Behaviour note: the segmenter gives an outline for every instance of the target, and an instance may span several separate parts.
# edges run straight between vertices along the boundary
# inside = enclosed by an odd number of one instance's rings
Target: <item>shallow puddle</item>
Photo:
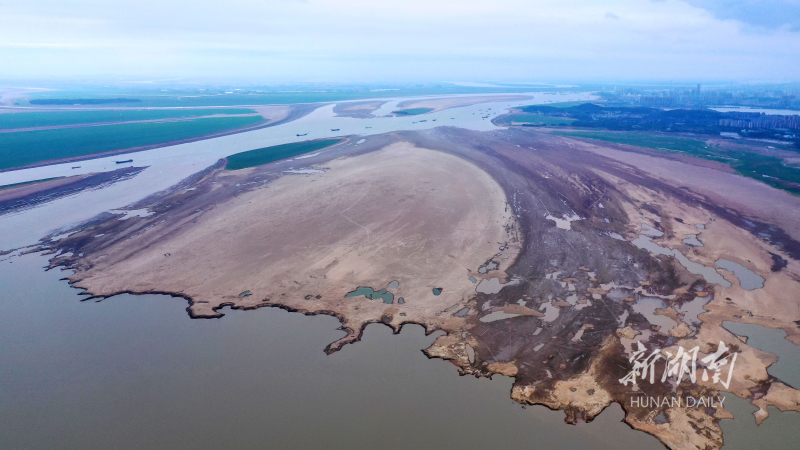
[[[499,278],[495,277],[488,279],[483,279],[476,287],[476,291],[481,293],[488,294],[495,294],[499,292],[504,286],[514,285],[518,284],[518,280],[513,280],[509,282],[504,284],[499,282]]]
[[[678,325],[674,320],[664,315],[655,314],[655,309],[665,308],[666,306],[663,300],[657,298],[647,297],[642,297],[637,302],[632,305],[632,309],[636,312],[642,314],[651,324],[660,326],[659,334],[667,334],[670,329]]]
[[[546,218],[555,222],[557,227],[561,229],[567,230],[571,230],[571,222],[581,220],[579,216],[575,214],[569,215],[570,214],[565,214],[560,218],[551,215],[547,215]]]
[[[682,242],[688,245],[696,247],[702,247],[705,245],[698,239],[696,234],[687,234],[683,240]]]
[[[716,261],[716,265],[721,268],[732,272],[740,282],[741,287],[747,290],[752,290],[762,288],[764,285],[765,279],[744,266],[738,263],[725,259],[720,259]]]
[[[484,316],[479,319],[481,322],[488,323],[497,321],[517,317],[522,315],[520,314],[516,314],[506,313],[502,311],[495,311],[491,313]]]

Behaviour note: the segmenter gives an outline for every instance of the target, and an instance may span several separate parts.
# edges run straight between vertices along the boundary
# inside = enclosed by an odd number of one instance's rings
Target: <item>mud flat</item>
[[[382,104],[386,103],[386,100],[376,100],[372,101],[350,102],[339,103],[334,107],[333,111],[336,115],[340,116],[358,118],[367,118],[374,117],[372,113],[376,110],[381,107]]]
[[[133,211],[152,211],[145,217],[98,216],[59,241],[42,243],[41,250],[54,251],[50,264],[75,269],[69,281],[99,298],[120,293],[167,293],[188,299],[192,317],[218,317],[222,306],[245,309],[269,306],[338,317],[347,335],[326,348],[329,353],[359,339],[365,323],[383,322],[397,331],[403,323],[419,323],[429,331],[444,331],[424,353],[451,361],[462,373],[482,377],[500,374],[514,378],[511,396],[516,402],[564,410],[566,423],[590,422],[612,404],[621,404],[627,425],[655,436],[670,449],[720,449],[724,443],[719,421],[731,417],[722,404],[700,408],[687,405],[642,406],[631,401],[634,396],[716,398],[725,391],[758,405],[762,422],[772,405],[783,411],[800,411],[800,393],[766,370],[777,358],[721,327],[724,321],[750,323],[786,331],[788,341],[800,345],[800,307],[795,298],[800,286],[796,231],[766,215],[743,210],[735,189],[710,197],[683,182],[684,167],[674,179],[649,172],[596,148],[522,128],[482,132],[444,127],[372,136],[357,146],[334,146],[299,169],[322,172],[280,175],[274,163],[232,173],[221,170],[222,162],[171,189],[129,207]],[[675,355],[680,347],[698,350],[698,362],[711,355],[737,361],[726,384],[714,378],[622,381],[634,371],[637,345]],[[719,269],[717,283],[707,281],[698,267],[714,268],[717,260],[728,260],[764,279],[763,286],[741,282],[733,272]],[[642,235],[661,251],[651,252],[635,244]],[[666,358],[653,362],[658,377],[667,370]],[[682,241],[693,233],[705,246],[695,247]],[[551,218],[581,218],[565,225]],[[796,207],[799,200],[781,199]]]
[[[86,190],[100,189],[115,183],[127,180],[139,174],[145,167],[126,167],[112,171],[52,179],[39,182],[26,183],[16,186],[10,186],[0,189],[0,215],[18,212],[64,197],[74,195]]]
[[[269,105],[265,106],[259,106],[251,107],[272,125],[288,121],[290,116],[297,118],[310,112],[310,110],[306,110],[302,112],[296,110],[298,109],[292,105]]]

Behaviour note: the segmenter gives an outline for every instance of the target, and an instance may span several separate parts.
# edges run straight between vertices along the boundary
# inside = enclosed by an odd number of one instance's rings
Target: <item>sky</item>
[[[665,81],[800,82],[800,0],[615,0],[611,1],[543,0],[234,0],[212,2],[207,0],[5,0],[0,3],[0,80],[69,79],[109,79],[127,81],[229,79],[270,82],[537,81],[587,82],[592,81]]]

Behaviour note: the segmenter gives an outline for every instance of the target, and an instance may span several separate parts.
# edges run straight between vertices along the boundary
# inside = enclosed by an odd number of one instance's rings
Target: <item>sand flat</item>
[[[431,108],[434,112],[452,108],[490,102],[500,102],[523,101],[528,100],[532,97],[525,95],[507,95],[485,95],[463,96],[456,96],[436,98],[431,98],[415,100],[409,100],[398,103],[398,109],[425,108]]]
[[[109,295],[119,292],[176,292],[191,299],[191,313],[196,316],[216,316],[219,306],[253,307],[273,303],[299,309],[331,311],[344,318],[346,326],[356,333],[364,322],[395,314],[397,306],[362,298],[345,298],[345,294],[362,285],[381,289],[394,280],[401,282],[394,295],[404,298],[405,321],[436,322],[435,313],[475,292],[465,272],[476,269],[498,251],[495,243],[506,240],[506,226],[512,223],[502,188],[480,168],[457,157],[400,142],[365,155],[337,159],[325,165],[325,173],[284,176],[259,189],[239,194],[179,223],[164,224],[131,239],[124,239],[90,257],[92,268],[77,273],[72,279],[95,295]],[[216,183],[232,183],[239,174],[225,171],[213,178]],[[440,296],[432,295],[433,287],[444,289]]]

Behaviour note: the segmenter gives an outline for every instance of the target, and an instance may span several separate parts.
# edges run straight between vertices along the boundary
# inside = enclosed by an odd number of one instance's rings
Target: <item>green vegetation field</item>
[[[315,151],[335,144],[343,140],[341,139],[328,139],[324,140],[309,141],[279,145],[238,153],[228,157],[227,170],[236,170],[256,166],[283,159]]]
[[[189,121],[124,124],[91,127],[0,133],[0,169],[7,169],[52,160],[90,155],[110,151],[157,144],[196,137],[256,124],[264,119],[259,116],[194,119]]]
[[[389,87],[397,89],[382,91],[375,91],[370,87],[358,85],[320,88],[303,85],[271,87],[241,91],[227,88],[170,88],[168,92],[163,92],[161,87],[151,88],[124,88],[116,87],[65,89],[57,91],[46,91],[31,93],[28,99],[19,99],[16,103],[24,106],[28,104],[28,100],[71,99],[107,99],[123,98],[139,100],[125,105],[139,107],[164,106],[227,106],[250,105],[287,104],[322,102],[333,102],[345,100],[433,95],[474,94],[497,93],[523,93],[535,91],[550,91],[552,87],[517,87],[507,86],[500,88],[469,87],[435,83],[435,85],[420,86],[416,85],[374,86],[374,88]]]
[[[395,111],[392,113],[401,116],[418,115],[427,113],[433,110],[432,108],[409,108],[411,109],[406,109]]]
[[[695,139],[658,135],[649,133],[631,132],[603,132],[581,131],[557,131],[555,134],[574,137],[579,137],[635,146],[669,152],[676,152],[687,153],[715,160],[724,161],[724,158],[719,158],[709,151],[708,147],[705,142]]]
[[[513,115],[508,119],[512,122],[517,122],[546,125],[550,126],[557,125],[569,125],[577,119],[569,118],[548,116],[536,114],[523,113]]]
[[[0,130],[9,129],[94,123],[132,121],[139,120],[151,120],[175,118],[184,118],[213,115],[254,114],[255,110],[239,108],[228,108],[224,109],[182,109],[160,110],[98,110],[76,111],[28,112],[0,113]]]
[[[546,103],[537,106],[548,106],[561,108],[565,108],[582,105],[586,103],[594,103],[596,102],[578,101],[573,101],[569,102]]]
[[[52,178],[41,179],[24,182],[17,183],[0,186],[0,190],[28,185],[36,183],[40,183],[57,179],[64,178],[66,177],[50,177]]]
[[[666,136],[641,132],[602,132],[580,131],[558,131],[553,133],[570,137],[579,137],[635,146],[646,148],[665,153],[685,153],[693,156],[725,163],[741,174],[766,183],[774,187],[786,190],[800,195],[800,168],[784,166],[782,159],[742,150],[735,151],[729,150],[724,150],[711,146],[700,140],[688,138]]]

